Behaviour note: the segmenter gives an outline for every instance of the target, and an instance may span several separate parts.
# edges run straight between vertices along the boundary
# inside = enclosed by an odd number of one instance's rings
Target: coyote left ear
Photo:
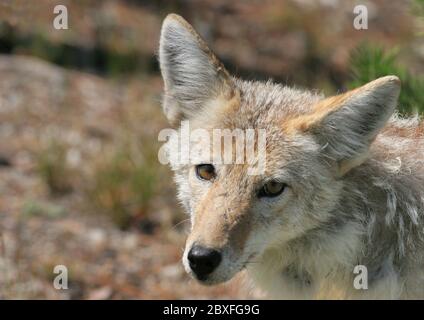
[[[231,99],[234,94],[234,88],[231,77],[223,66],[201,38],[194,30],[189,23],[179,16],[174,14],[169,14],[163,22],[161,33],[159,53],[160,67],[164,81],[165,88],[164,107],[164,111],[169,121],[175,125],[181,120],[190,118],[201,112],[207,103],[219,98],[222,99]]]
[[[311,114],[297,120],[297,127],[313,133],[323,147],[323,152],[330,158],[338,162],[339,175],[343,175],[353,168],[365,161],[369,147],[372,142],[391,116],[396,108],[400,90],[400,80],[395,76],[386,76],[373,81],[359,88],[337,96],[325,99],[316,106]]]

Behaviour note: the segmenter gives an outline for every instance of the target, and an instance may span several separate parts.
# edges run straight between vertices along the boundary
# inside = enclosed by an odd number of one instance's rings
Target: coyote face
[[[367,231],[362,226],[366,217],[357,212],[362,204],[356,202],[370,186],[353,185],[352,179],[364,173],[356,173],[374,151],[371,146],[395,109],[400,89],[399,79],[394,76],[383,77],[355,90],[331,98],[270,83],[247,82],[231,77],[205,43],[186,21],[175,15],[169,15],[164,21],[161,33],[159,58],[165,86],[164,111],[171,124],[178,126],[181,120],[190,122],[190,133],[200,128],[212,135],[213,129],[222,129],[230,132],[252,130],[257,133],[250,136],[256,153],[266,157],[264,170],[257,174],[249,174],[249,163],[222,163],[201,152],[190,158],[190,163],[171,162],[179,189],[179,198],[191,217],[192,227],[187,240],[183,261],[186,270],[203,284],[214,284],[229,280],[244,267],[255,268],[255,264],[264,264],[273,248],[281,248],[279,254],[287,253],[277,264],[279,278],[284,272],[296,279],[304,273],[303,283],[309,283],[318,270],[308,266],[308,261],[296,264],[294,257],[299,248],[308,248],[311,252],[314,245],[320,250],[333,240],[333,255],[359,252],[362,237]],[[168,153],[172,155],[184,152],[177,141],[180,134],[173,134],[167,143]],[[189,149],[210,150],[208,142],[191,139]],[[263,130],[266,134],[265,143],[259,148],[257,130]],[[349,239],[348,249],[342,249],[343,239]],[[352,207],[344,199],[351,192]],[[342,257],[346,263],[359,257]]]

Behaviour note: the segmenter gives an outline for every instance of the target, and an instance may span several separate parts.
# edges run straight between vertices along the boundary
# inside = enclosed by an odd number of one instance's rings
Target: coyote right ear
[[[160,66],[165,87],[164,106],[164,111],[171,124],[175,125],[181,120],[191,118],[201,111],[205,104],[219,98],[230,99],[234,96],[234,88],[231,77],[223,66],[201,38],[187,22],[181,17],[175,14],[171,14],[166,17],[163,23],[161,32],[159,54]]]
[[[356,166],[360,165],[366,159],[369,147],[395,110],[400,92],[400,79],[395,76],[386,76],[373,81],[349,92],[325,99],[316,105],[309,114],[297,118],[291,123],[291,127],[305,132],[309,132],[315,136],[322,146],[322,152],[332,159],[338,162],[338,174],[342,176]]]

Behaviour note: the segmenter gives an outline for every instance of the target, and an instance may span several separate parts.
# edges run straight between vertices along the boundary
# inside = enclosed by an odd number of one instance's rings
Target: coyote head
[[[161,33],[159,56],[165,91],[163,104],[164,112],[172,125],[177,126],[183,121],[189,121],[191,131],[201,128],[212,134],[213,129],[242,130],[266,130],[266,141],[262,148],[254,141],[254,149],[266,157],[265,169],[258,174],[248,174],[249,164],[242,161],[237,163],[222,163],[201,152],[192,157],[189,163],[171,162],[179,189],[179,198],[190,215],[192,226],[186,245],[183,261],[186,270],[203,284],[214,284],[228,280],[247,265],[256,259],[268,248],[298,239],[333,218],[346,177],[366,160],[372,142],[393,113],[396,106],[400,88],[399,79],[393,75],[378,79],[359,88],[337,96],[326,98],[320,95],[293,89],[272,83],[248,82],[231,77],[224,67],[201,38],[185,20],[171,13],[164,21]],[[185,151],[178,148],[177,133],[168,140],[168,151],[171,156]],[[192,139],[189,146],[200,150],[209,150],[208,142]],[[256,141],[257,134],[249,137]]]

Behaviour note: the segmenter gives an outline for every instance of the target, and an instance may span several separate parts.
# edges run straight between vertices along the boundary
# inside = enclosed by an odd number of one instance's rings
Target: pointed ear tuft
[[[323,151],[326,156],[338,162],[339,166],[339,174],[343,175],[354,167],[359,165],[366,159],[368,150],[372,142],[391,116],[396,108],[400,90],[400,79],[395,76],[386,76],[373,81],[361,87],[343,94],[325,99],[316,105],[311,114],[295,119],[297,129],[313,133],[323,147]]]
[[[174,14],[169,14],[166,18],[163,23],[161,32],[159,54],[160,66],[165,86],[164,111],[170,122],[174,124],[181,120],[190,118],[201,112],[206,103],[219,97],[223,97],[229,100],[234,94],[234,87],[231,78],[226,70],[199,35],[194,30],[189,23],[179,16]]]

